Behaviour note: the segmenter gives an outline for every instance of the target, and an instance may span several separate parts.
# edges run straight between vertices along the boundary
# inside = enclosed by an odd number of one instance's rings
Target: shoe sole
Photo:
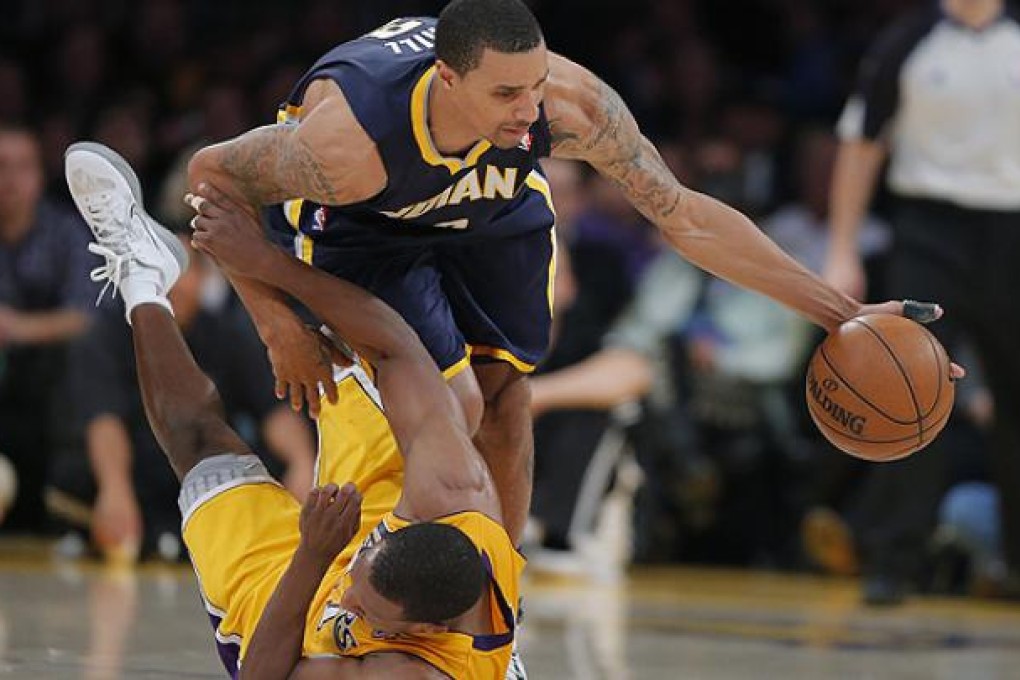
[[[156,235],[167,247],[177,261],[182,275],[188,268],[190,259],[186,250],[176,235],[158,222],[145,211],[144,206],[143,194],[140,181],[133,169],[125,159],[112,149],[106,146],[95,142],[84,141],[71,144],[64,153],[65,165],[71,155],[76,152],[82,152],[95,154],[111,164],[118,173],[122,175],[127,182],[135,202],[137,209],[144,217]]]

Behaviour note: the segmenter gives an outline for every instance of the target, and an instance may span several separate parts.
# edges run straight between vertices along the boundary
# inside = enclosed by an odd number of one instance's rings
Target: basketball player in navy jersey
[[[202,214],[204,188],[211,185],[244,202],[254,212],[266,206],[265,218],[303,260],[368,289],[398,311],[415,329],[461,401],[498,488],[507,530],[517,542],[527,517],[531,488],[532,435],[526,377],[546,351],[551,316],[550,293],[554,262],[554,211],[538,160],[544,156],[583,160],[611,180],[681,255],[716,275],[774,298],[829,330],[850,317],[869,312],[904,313],[902,302],[865,306],[821,281],[780,250],[744,216],[716,200],[679,185],[618,95],[588,70],[547,50],[539,24],[520,0],[453,0],[437,18],[401,18],[325,54],[296,85],[277,123],[200,150],[188,166],[192,205]],[[235,275],[233,282],[256,323],[275,367],[279,397],[288,392],[295,409],[307,401],[313,414],[318,413],[320,385],[332,402],[336,397],[328,351],[289,309],[283,296],[266,285]],[[932,318],[940,313],[933,304],[920,312]]]

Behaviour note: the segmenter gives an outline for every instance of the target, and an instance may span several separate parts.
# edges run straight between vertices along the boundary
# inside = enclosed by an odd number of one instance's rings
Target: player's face
[[[351,567],[351,584],[345,592],[341,600],[341,607],[361,618],[375,630],[388,635],[431,633],[436,632],[442,628],[429,624],[410,622],[404,618],[403,607],[380,594],[371,584],[370,577],[372,560],[376,549],[371,549],[361,554]]]
[[[513,148],[519,144],[539,115],[539,105],[542,101],[549,72],[547,49],[543,43],[531,51],[519,53],[503,53],[488,49],[484,51],[478,67],[461,76],[454,73],[450,85],[462,112],[475,133],[501,148]]]

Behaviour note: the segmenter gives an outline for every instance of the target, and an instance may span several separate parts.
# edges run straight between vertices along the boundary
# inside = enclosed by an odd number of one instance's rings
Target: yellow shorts
[[[218,456],[195,467],[182,483],[181,504],[183,532],[199,582],[202,596],[215,630],[219,654],[230,674],[236,674],[239,661],[266,605],[298,545],[300,504],[265,473],[265,469],[253,456]],[[334,406],[324,401],[319,421],[319,457],[316,470],[317,484],[354,482],[363,496],[362,519],[359,534],[336,560],[308,611],[312,619],[362,542],[399,500],[403,474],[402,460],[372,384],[359,366],[338,373],[339,402]]]

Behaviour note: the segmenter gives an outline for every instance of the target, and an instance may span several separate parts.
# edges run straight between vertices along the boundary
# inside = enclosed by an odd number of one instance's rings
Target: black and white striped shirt
[[[889,187],[895,194],[948,201],[964,207],[994,210],[1020,210],[1020,22],[1013,8],[979,31],[953,20],[938,7],[930,7],[895,24],[882,35],[862,63],[856,91],[850,99],[838,125],[842,139],[884,140],[890,148]]]

